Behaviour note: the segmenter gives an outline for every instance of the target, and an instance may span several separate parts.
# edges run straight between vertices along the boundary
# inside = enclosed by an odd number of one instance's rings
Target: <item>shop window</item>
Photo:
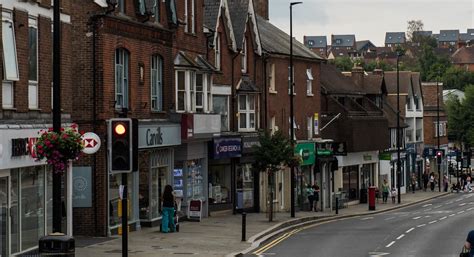
[[[249,163],[245,164],[237,165],[237,208],[240,209],[252,208],[254,205],[254,179],[252,171],[252,165]]]
[[[24,250],[37,246],[39,238],[45,235],[45,204],[44,206],[45,198],[44,168],[40,166],[23,169],[22,168],[20,176],[21,180],[21,232],[21,248]]]
[[[213,95],[213,101],[212,99],[213,107],[213,111],[221,115],[221,131],[229,131],[229,96],[225,95]]]
[[[115,99],[116,103],[115,106],[117,109],[128,108],[128,90],[129,76],[128,72],[129,62],[129,54],[127,50],[123,49],[116,49],[115,54]]]
[[[161,57],[156,55],[152,56],[151,65],[151,107],[152,111],[162,111],[163,109],[163,98],[162,100],[163,92],[163,84],[162,86],[163,79],[162,81],[163,75],[163,62]]]
[[[119,188],[122,183],[121,174],[114,174],[109,176],[109,224],[110,228],[117,228],[121,223],[121,216],[118,215],[121,211],[122,203],[119,194]],[[128,186],[127,184],[129,214],[128,218],[129,222],[135,220],[134,208],[130,208],[133,206],[133,193],[135,189],[133,181],[133,176],[128,176]]]
[[[238,107],[239,113],[239,131],[254,131],[256,128],[256,98],[254,94],[246,94],[244,95],[239,95]]]
[[[29,63],[28,78],[29,83],[28,92],[28,104],[30,109],[38,109],[38,38],[37,19],[30,17],[28,25],[29,27],[29,52],[28,59]]]
[[[10,221],[11,225],[10,230],[10,243],[11,253],[15,253],[20,252],[20,224],[19,220],[20,210],[19,202],[20,196],[20,186],[19,173],[20,175],[19,169],[12,169],[10,179],[11,186],[10,195],[11,202],[10,211]]]
[[[231,183],[231,174],[230,165],[217,165],[213,166],[210,166],[209,171],[208,184],[209,182],[209,204],[223,204],[232,202]]]
[[[14,106],[14,91],[13,82],[11,81],[3,81],[2,84],[2,107],[5,108],[13,108]]]
[[[13,15],[11,12],[4,10],[2,13],[2,36],[3,50],[4,72],[4,78],[8,80],[19,81],[19,74],[17,56],[15,35],[13,19]]]

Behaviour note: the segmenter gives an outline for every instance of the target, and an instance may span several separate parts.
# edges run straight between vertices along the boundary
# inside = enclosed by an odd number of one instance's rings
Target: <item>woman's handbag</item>
[[[464,245],[461,252],[459,255],[459,257],[470,257],[470,252]]]

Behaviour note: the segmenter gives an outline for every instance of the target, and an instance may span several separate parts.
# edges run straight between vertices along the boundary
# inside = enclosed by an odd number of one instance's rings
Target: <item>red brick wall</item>
[[[437,146],[437,140],[435,126],[435,122],[437,122],[437,101],[436,96],[437,94],[436,83],[422,83],[423,98],[424,112],[423,116],[424,134],[424,141],[425,145]],[[447,117],[444,108],[444,103],[442,98],[443,84],[438,84],[440,96],[439,100],[440,110],[440,122],[447,121]],[[444,145],[448,143],[448,140],[447,136],[441,136],[440,139],[440,145]]]

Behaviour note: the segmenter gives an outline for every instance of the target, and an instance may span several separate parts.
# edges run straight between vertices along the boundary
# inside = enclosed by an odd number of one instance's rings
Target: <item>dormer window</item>
[[[336,44],[341,44],[342,43],[341,39],[336,39]]]
[[[312,40],[308,40],[308,46],[312,47],[313,45],[314,47],[314,41]]]

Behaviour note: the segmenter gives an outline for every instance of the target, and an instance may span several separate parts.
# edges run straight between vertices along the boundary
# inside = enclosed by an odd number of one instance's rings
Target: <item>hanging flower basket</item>
[[[287,164],[290,167],[298,167],[302,165],[303,164],[303,160],[301,156],[302,155],[296,154],[292,156],[289,160]]]
[[[53,166],[55,172],[63,172],[67,169],[68,161],[73,160],[78,160],[84,147],[81,136],[83,135],[77,131],[77,125],[74,124],[70,127],[61,129],[59,133],[54,132],[52,128],[40,131],[40,136],[35,144],[36,148],[36,160],[39,161],[46,159],[47,163]]]

